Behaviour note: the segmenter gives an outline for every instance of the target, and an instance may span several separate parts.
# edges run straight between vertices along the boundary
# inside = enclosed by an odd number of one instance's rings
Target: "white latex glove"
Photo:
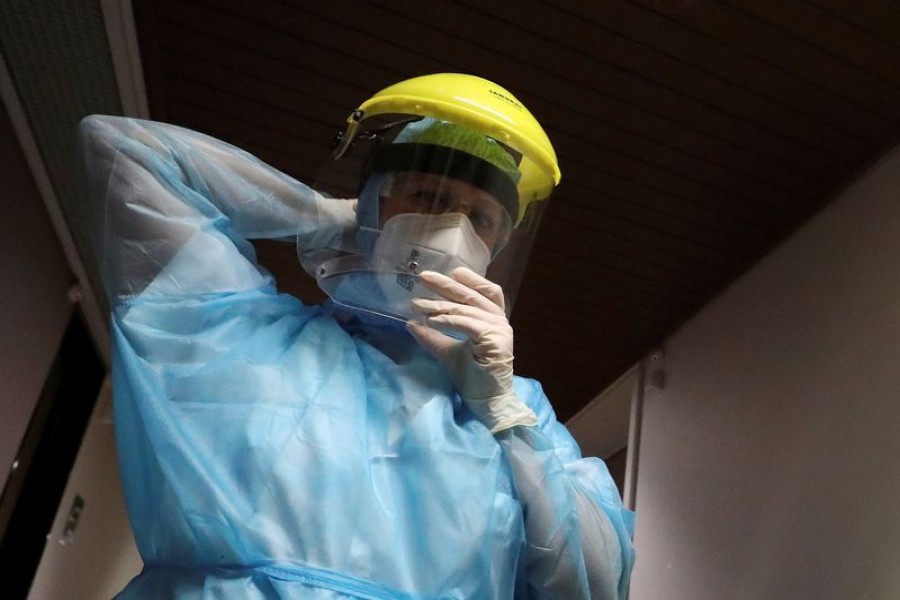
[[[436,272],[426,271],[420,274],[421,283],[445,300],[417,298],[412,301],[413,310],[425,316],[425,325],[410,321],[407,328],[418,342],[441,362],[455,384],[460,395],[474,413],[494,434],[517,425],[537,425],[537,420],[534,412],[516,397],[513,387],[513,331],[505,315],[504,298],[501,287],[463,266],[454,270],[449,277]],[[437,327],[463,333],[467,339],[458,340],[432,328]]]
[[[355,230],[357,226],[357,199],[341,199],[327,198],[315,192],[313,201],[309,202],[302,206],[297,234],[298,249],[302,252],[319,250],[327,248],[337,239],[348,232]]]
[[[305,271],[313,277],[322,261],[334,257],[335,249],[343,246],[342,237],[345,241],[348,236],[354,235],[357,228],[357,199],[340,199],[326,198],[315,192],[314,201],[304,207],[304,213],[298,217],[299,224],[295,239],[299,259]]]

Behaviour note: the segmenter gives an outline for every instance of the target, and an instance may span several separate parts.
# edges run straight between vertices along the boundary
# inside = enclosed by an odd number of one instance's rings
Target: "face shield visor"
[[[418,274],[427,270],[449,274],[458,267],[466,267],[502,286],[508,311],[513,306],[549,191],[538,199],[533,192],[527,202],[522,199],[522,156],[510,147],[474,129],[448,121],[405,115],[381,115],[362,124],[339,152],[341,158],[326,165],[314,186],[321,194],[315,222],[302,224],[298,240],[298,252],[302,265],[337,305],[403,322],[415,317],[410,304],[415,297],[437,298],[420,284]],[[338,203],[351,204],[355,201],[355,220],[335,219]]]

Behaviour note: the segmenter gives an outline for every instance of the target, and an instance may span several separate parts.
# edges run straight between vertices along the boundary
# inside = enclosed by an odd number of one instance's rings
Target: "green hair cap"
[[[405,126],[393,141],[395,143],[427,144],[446,147],[467,153],[487,162],[496,167],[509,176],[514,183],[518,182],[521,176],[514,158],[501,144],[481,133],[457,124],[432,118],[425,118]]]

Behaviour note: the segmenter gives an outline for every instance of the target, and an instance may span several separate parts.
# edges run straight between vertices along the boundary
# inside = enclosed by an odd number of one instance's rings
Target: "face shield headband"
[[[439,175],[463,181],[481,189],[493,196],[504,208],[514,223],[518,214],[518,190],[515,182],[509,174],[492,164],[465,152],[444,146],[430,144],[408,143],[384,144],[376,149],[369,169],[374,173],[385,173],[409,171]]]

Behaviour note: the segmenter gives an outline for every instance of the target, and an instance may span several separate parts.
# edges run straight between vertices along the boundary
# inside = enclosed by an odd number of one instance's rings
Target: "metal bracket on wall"
[[[658,347],[651,352],[644,360],[645,370],[645,377],[644,384],[646,390],[663,391],[666,383],[665,360],[665,352],[662,347]]]
[[[634,511],[636,505],[638,469],[640,456],[644,401],[647,396],[663,390],[665,385],[664,359],[665,355],[664,347],[659,346],[638,363],[638,375],[632,391],[632,404],[629,428],[628,445],[628,456],[623,494],[623,500],[626,507]]]

